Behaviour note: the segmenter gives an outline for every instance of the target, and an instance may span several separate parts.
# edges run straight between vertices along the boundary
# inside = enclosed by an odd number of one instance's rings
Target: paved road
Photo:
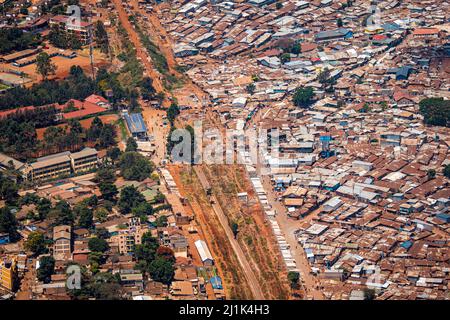
[[[233,249],[244,272],[246,278],[252,291],[254,298],[260,300],[265,299],[263,292],[255,275],[248,261],[239,244],[235,238],[232,231],[230,227],[227,219],[218,202],[216,197],[212,194],[211,199],[213,202],[212,206],[214,211],[218,218],[222,226],[225,231]],[[194,166],[194,169],[205,191],[209,186],[207,179],[201,167],[199,166]]]

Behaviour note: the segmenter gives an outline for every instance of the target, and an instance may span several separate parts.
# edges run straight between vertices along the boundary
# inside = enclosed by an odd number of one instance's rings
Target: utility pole
[[[90,24],[89,43],[89,52],[91,68],[92,76],[93,80],[95,80],[95,70],[94,65],[93,48],[93,44],[92,46],[93,40],[93,29],[92,18],[90,15],[89,20]]]

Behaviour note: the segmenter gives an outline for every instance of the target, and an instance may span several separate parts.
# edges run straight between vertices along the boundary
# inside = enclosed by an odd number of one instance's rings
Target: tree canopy
[[[142,155],[136,152],[124,152],[119,158],[119,167],[122,175],[125,179],[130,180],[134,180],[141,181],[147,178],[149,178],[151,173],[154,169],[154,164]]]
[[[132,209],[137,207],[143,203],[145,203],[145,197],[133,186],[127,186],[121,190],[119,202],[118,200],[118,206],[121,212],[121,213],[126,214],[131,213]]]
[[[300,107],[306,108],[307,107],[311,104],[314,96],[314,92],[312,87],[299,87],[301,88],[297,88],[293,96],[293,102],[295,106]]]
[[[17,221],[14,215],[9,207],[3,207],[1,208],[0,209],[0,233],[6,233],[8,234],[11,241],[13,242],[19,239],[20,235],[17,231],[17,225],[18,227]]]
[[[102,253],[106,252],[109,248],[109,246],[106,240],[101,238],[95,237],[90,239],[89,238],[88,244],[89,250],[91,250],[93,252],[97,252]]]
[[[419,110],[421,114],[424,118],[424,124],[430,125],[450,127],[450,100],[445,100],[442,98],[426,98],[421,100],[419,104]]]
[[[33,232],[29,234],[29,235],[26,242],[25,243],[25,249],[31,251],[34,255],[38,256],[39,255],[47,252],[46,242],[45,239],[44,234],[43,234],[39,232]]]
[[[37,55],[36,62],[36,71],[41,75],[43,79],[45,79],[50,75],[55,74],[57,68],[56,66],[51,60],[50,56],[45,52],[41,52],[41,53]]]
[[[54,272],[55,264],[55,259],[51,256],[44,256],[40,258],[39,263],[39,268],[37,271],[37,277],[39,281],[43,281],[45,283],[49,283],[51,280],[51,276]]]

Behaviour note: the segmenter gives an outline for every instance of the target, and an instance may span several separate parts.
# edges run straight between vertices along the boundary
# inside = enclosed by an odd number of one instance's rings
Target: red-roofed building
[[[66,119],[67,120],[77,118],[81,118],[86,116],[91,115],[97,114],[105,111],[107,109],[90,102],[85,101],[83,102],[78,100],[72,99],[65,104],[63,105],[58,105],[56,108],[62,111],[69,106],[70,103],[73,103],[73,107],[79,110],[69,111],[71,112],[62,113],[62,118]]]
[[[109,109],[111,106],[108,100],[103,97],[98,95],[93,94],[91,95],[85,99],[85,102],[87,102],[95,104],[104,108]]]
[[[395,91],[393,95],[393,98],[395,102],[396,102],[398,106],[403,106],[414,105],[415,103],[414,99],[406,92],[402,91]]]
[[[21,112],[30,110],[34,110],[36,108],[33,106],[28,106],[24,107],[21,107],[16,109],[12,109],[3,111],[0,111],[0,119],[1,119],[10,115],[14,114],[18,112]]]
[[[373,38],[373,40],[380,41],[380,40],[384,40],[388,37],[385,35],[374,35]]]
[[[413,33],[413,37],[418,38],[438,38],[439,34],[439,29],[435,28],[416,28]]]

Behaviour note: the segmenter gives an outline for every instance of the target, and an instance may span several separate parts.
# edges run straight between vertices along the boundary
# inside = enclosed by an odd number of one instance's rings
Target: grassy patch
[[[122,140],[126,140],[128,135],[128,133],[124,122],[123,119],[120,119],[117,121],[117,125],[119,126],[121,132],[122,138]]]

